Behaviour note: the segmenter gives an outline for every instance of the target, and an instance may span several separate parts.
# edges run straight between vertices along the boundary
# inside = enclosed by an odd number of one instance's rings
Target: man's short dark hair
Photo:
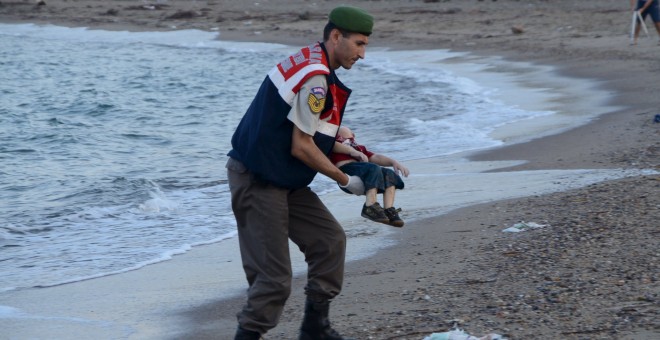
[[[329,39],[331,31],[335,29],[339,30],[343,37],[345,38],[349,36],[353,33],[357,33],[369,36],[370,34],[358,32],[351,32],[342,28],[338,27],[338,26],[331,22],[328,22],[325,27],[323,33],[323,40],[326,41]]]

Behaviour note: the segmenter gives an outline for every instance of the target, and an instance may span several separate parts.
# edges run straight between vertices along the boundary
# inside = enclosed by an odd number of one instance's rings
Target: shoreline
[[[336,328],[349,335],[378,339],[393,335],[398,339],[416,339],[452,327],[451,319],[475,336],[497,331],[514,339],[551,339],[560,335],[570,339],[582,336],[597,338],[650,339],[658,335],[658,308],[658,267],[644,267],[645,259],[656,259],[657,240],[643,238],[658,232],[653,217],[657,215],[658,175],[649,175],[599,183],[581,189],[482,204],[461,208],[445,215],[414,222],[406,226],[400,242],[375,256],[347,265],[346,288],[333,304],[332,319]],[[453,44],[452,49],[488,56],[494,54],[509,59],[552,65],[561,73],[597,80],[606,91],[616,95],[610,103],[621,108],[568,131],[518,144],[484,151],[469,158],[476,161],[527,160],[524,164],[495,171],[566,169],[658,169],[658,127],[651,122],[659,100],[646,94],[660,89],[648,65],[652,58],[641,56],[627,60],[631,53],[603,44],[604,39],[611,43],[627,43],[620,36],[607,32],[597,39],[590,34],[560,39],[559,46],[535,50],[536,44],[501,37],[506,43],[499,47]],[[235,327],[234,315],[243,303],[243,297],[197,307],[185,315],[190,337],[214,339],[219,329],[231,332]],[[541,239],[553,236],[549,232],[584,229],[595,228],[591,233],[582,234],[589,242],[557,254],[558,259],[576,257],[572,252],[587,252],[575,263],[556,261],[535,262],[542,253],[526,257],[531,248],[547,249]],[[615,251],[619,246],[611,240],[624,242],[627,231],[622,226],[652,233],[637,235],[636,242],[625,246],[636,248],[636,262],[620,253],[622,264],[646,269],[651,275],[594,270],[607,257],[595,251],[606,245]],[[298,276],[281,323],[267,338],[286,338],[295,332],[301,318],[302,280]],[[522,233],[513,237],[499,233],[504,222],[510,223],[523,218],[551,224],[555,229]],[[510,259],[545,268],[547,275],[530,275],[511,280],[489,268],[509,268],[509,274],[525,275]],[[232,31],[236,38],[270,41],[266,34],[255,35]],[[605,17],[615,2],[605,1],[591,9]],[[506,244],[513,239],[527,247],[509,249]],[[595,40],[585,48],[579,46],[585,35]],[[627,216],[616,215],[617,204],[625,205]],[[605,293],[589,295],[583,292],[585,284],[590,289]],[[611,238],[599,239],[595,233],[605,233]],[[516,5],[514,1],[499,1],[507,6]],[[522,290],[523,299],[511,294]],[[546,53],[554,48],[566,53]],[[581,278],[586,270],[594,277]],[[539,33],[543,42],[553,40]],[[424,47],[429,42],[411,44]],[[451,3],[457,7],[473,5]],[[457,14],[469,14],[469,8]],[[546,317],[539,316],[539,310],[546,313]]]
[[[601,93],[593,88],[591,82],[556,76],[554,69],[520,62],[509,62],[494,56],[488,58],[475,56],[468,53],[453,53],[443,50],[407,50],[412,59],[406,63],[412,63],[424,69],[434,69],[436,64],[443,64],[442,70],[460,78],[473,81],[488,92],[494,88],[496,96],[487,95],[491,100],[506,102],[507,106],[534,111],[549,111],[554,113],[549,116],[540,116],[533,119],[524,119],[523,129],[515,128],[521,123],[512,123],[498,129],[505,131],[492,133],[499,135],[498,139],[517,143],[541,134],[553,134],[555,127],[570,124],[566,116],[572,115],[560,111],[567,101],[587,107],[598,107],[598,111],[610,111],[609,107],[603,105],[596,100]],[[456,169],[462,169],[458,172],[474,173],[475,178],[466,180],[470,182],[479,181],[477,173],[502,166],[500,161],[485,165],[464,163],[462,159],[464,155],[476,152],[472,150],[441,156],[409,159],[416,171],[422,167],[422,173],[413,175],[427,178],[436,177],[456,176]],[[469,205],[475,203],[456,196],[456,201],[435,202],[436,208],[432,205],[425,205],[418,209],[419,201],[432,201],[432,196],[421,199],[424,195],[430,196],[427,186],[415,178],[412,189],[404,192],[405,206],[409,217],[420,218],[417,210],[422,211],[422,216],[434,215],[434,210],[443,215],[449,207]],[[379,228],[364,226],[352,218],[344,224],[350,228],[349,237],[360,235],[352,242],[359,242],[360,246],[354,248],[378,249]],[[161,260],[156,260],[127,269],[121,269],[113,273],[94,274],[86,278],[74,278],[55,283],[35,286],[37,288],[45,288],[114,275],[120,275],[128,271],[138,270],[147,265],[151,265],[170,260],[173,252],[177,255],[188,251],[178,249],[164,254]],[[47,30],[46,36],[52,36],[51,29],[66,36],[68,28],[61,26],[36,26],[25,28],[25,32],[42,31]],[[356,216],[349,205],[335,209],[337,216]],[[400,51],[392,53],[388,51],[376,50],[381,58],[386,53],[395,60],[404,60]],[[222,281],[222,285],[243,286],[242,271],[237,282]],[[350,260],[363,257],[374,252],[367,250],[354,255]],[[580,95],[575,98],[566,94],[567,90],[558,85],[560,84]],[[216,241],[203,241],[198,245],[183,245],[187,248],[208,244],[220,243]],[[556,188],[538,187],[538,184],[532,184],[540,190],[556,191]],[[96,34],[103,36],[111,31],[98,30]],[[72,29],[68,34],[79,35],[79,29]],[[344,200],[346,198],[333,196],[330,201]],[[14,33],[11,25],[0,25]],[[541,88],[538,84],[542,81],[549,84]],[[424,193],[416,192],[415,186],[423,189]],[[296,49],[292,46],[282,45],[284,49]],[[513,100],[510,94],[517,94],[519,97]],[[476,193],[478,189],[466,188],[462,190],[471,190]],[[365,234],[373,241],[363,240]],[[549,181],[555,175],[546,175]],[[582,176],[599,176],[597,173]],[[567,172],[564,176],[576,176]],[[455,192],[462,189],[454,187]],[[520,101],[520,95],[526,98]],[[557,105],[554,101],[557,101],[563,105]],[[588,116],[580,120],[589,120]],[[137,38],[126,38],[132,41]],[[556,121],[552,125],[547,122]],[[301,266],[298,271],[305,270]],[[202,34],[208,38],[209,34]],[[156,41],[167,40],[161,38]],[[257,44],[247,43],[251,46]]]

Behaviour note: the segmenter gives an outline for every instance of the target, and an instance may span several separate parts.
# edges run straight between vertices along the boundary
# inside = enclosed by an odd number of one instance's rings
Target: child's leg
[[[396,227],[403,227],[404,221],[400,217],[396,208],[393,206],[396,187],[394,186],[390,186],[385,189],[383,194],[384,208],[385,214],[389,220],[389,224]]]
[[[395,198],[395,190],[396,190],[395,186],[390,186],[385,189],[385,190],[383,194],[383,200],[384,208],[386,209],[392,207],[393,207],[394,202]]]
[[[402,189],[404,188],[404,184],[400,177],[391,169],[383,167],[381,169],[384,181],[384,186],[385,188],[383,192],[383,204],[385,209],[393,207],[395,199],[395,192],[397,188]]]
[[[367,190],[365,194],[366,195],[365,204],[366,206],[370,206],[377,202],[377,188],[373,188],[368,190]]]

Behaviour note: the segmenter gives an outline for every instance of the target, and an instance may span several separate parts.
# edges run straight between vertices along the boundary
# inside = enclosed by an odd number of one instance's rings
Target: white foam
[[[422,82],[443,83],[451,83],[457,93],[466,93],[471,101],[478,100],[478,102],[454,108],[458,111],[468,107],[472,109],[453,117],[459,125],[464,124],[488,133],[491,140],[510,142],[520,142],[559,132],[587,123],[593,118],[618,108],[606,105],[606,101],[610,96],[610,92],[598,88],[596,82],[585,79],[576,79],[560,76],[552,66],[505,60],[498,56],[482,57],[469,54],[443,50],[383,51],[370,52],[364,63],[382,71],[414,78]]]
[[[138,211],[144,213],[158,213],[162,211],[175,211],[181,208],[178,203],[167,198],[165,194],[161,191],[156,192],[150,192],[151,199],[147,200],[143,203],[138,205]]]
[[[0,318],[4,318],[17,317],[24,315],[19,309],[8,306],[6,306],[0,305]]]

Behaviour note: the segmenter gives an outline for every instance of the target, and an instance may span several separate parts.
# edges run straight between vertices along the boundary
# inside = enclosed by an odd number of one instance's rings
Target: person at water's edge
[[[257,339],[276,326],[291,291],[292,272],[288,244],[290,238],[304,254],[308,267],[305,312],[300,331],[300,339],[345,339],[329,326],[329,302],[342,290],[344,272],[346,237],[342,227],[308,185],[318,172],[336,181],[343,187],[357,194],[363,194],[364,188],[359,178],[347,175],[330,162],[328,156],[332,149],[351,90],[341,83],[333,71],[341,67],[349,70],[355,62],[365,57],[365,52],[373,26],[373,17],[359,8],[341,6],[332,10],[323,33],[323,40],[302,49],[275,66],[268,74],[232,137],[232,148],[228,155],[227,170],[233,210],[237,223],[239,242],[243,266],[249,286],[247,293],[247,302],[237,315],[238,323],[235,339]]]

